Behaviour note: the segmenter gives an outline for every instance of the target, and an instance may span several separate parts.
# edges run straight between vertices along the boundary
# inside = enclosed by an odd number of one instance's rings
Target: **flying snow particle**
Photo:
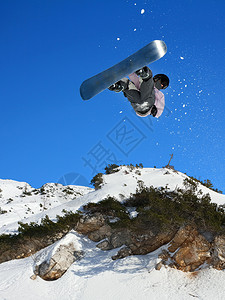
[[[144,14],[145,13],[145,9],[142,9],[141,12],[141,14]]]
[[[138,30],[136,29],[135,27],[134,31]]]
[[[185,108],[185,106],[187,105],[183,104],[183,108]]]
[[[184,60],[184,57],[180,56],[180,59],[183,60]]]
[[[118,41],[121,39],[118,37],[117,40]]]

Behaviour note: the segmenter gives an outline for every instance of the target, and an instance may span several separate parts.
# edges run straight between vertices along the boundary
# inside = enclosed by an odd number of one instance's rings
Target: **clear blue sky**
[[[172,164],[179,170],[202,180],[210,179],[217,188],[225,191],[225,140],[224,136],[225,118],[224,103],[225,99],[224,82],[225,56],[225,24],[224,19],[225,1],[180,0],[170,1],[164,0],[158,1],[142,0],[134,1],[116,0],[112,1],[28,0],[1,0],[0,5],[0,97],[1,101],[0,118],[1,129],[0,134],[0,178],[26,181],[36,188],[47,182],[57,182],[63,180],[67,183],[84,184],[90,181],[95,172],[101,172],[106,164],[116,162],[124,164],[143,163],[144,167],[161,167],[167,164],[172,153],[174,157]],[[79,87],[83,80],[113,65],[155,39],[164,39],[169,50],[165,57],[150,66],[154,73],[165,73],[170,77],[171,85],[166,91],[166,112],[158,121],[152,118],[140,119],[133,114],[131,107],[123,95],[105,91],[88,101],[83,101],[79,94]]]

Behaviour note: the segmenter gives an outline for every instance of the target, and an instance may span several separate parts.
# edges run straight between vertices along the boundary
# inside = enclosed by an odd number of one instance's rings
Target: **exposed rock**
[[[128,256],[132,255],[132,250],[128,247],[124,247],[122,248],[121,248],[115,256],[112,256],[113,261],[114,260],[124,258]]]
[[[181,227],[176,234],[172,240],[168,249],[171,252],[175,252],[189,237],[190,239],[190,234],[193,229],[191,226],[187,226],[185,227]]]
[[[96,246],[104,250],[109,250],[113,249],[118,248],[124,245],[125,247],[119,250],[117,254],[112,257],[113,260],[123,258],[127,256],[134,255],[143,255],[154,251],[171,240],[176,233],[173,231],[169,231],[166,233],[154,233],[150,231],[150,230],[142,234],[135,233],[130,230],[126,229],[121,231],[117,230],[106,240]]]
[[[206,240],[204,236],[199,233],[196,228],[189,226],[180,229],[175,236],[171,242],[171,244],[168,248],[169,251],[172,252],[170,256],[174,265],[178,269],[184,271],[193,271],[200,267],[204,262],[209,262],[211,258],[211,254],[210,252],[211,248],[211,244]]]
[[[43,262],[36,268],[35,273],[35,274],[40,276],[42,279],[47,280],[55,280],[61,277],[75,261],[81,258],[83,254],[82,251],[78,251],[77,252],[72,243],[68,245],[62,245],[58,248],[57,252],[53,255],[49,261],[48,260]]]
[[[171,257],[169,252],[168,251],[164,249],[165,250],[161,250],[163,251],[157,256],[161,259],[163,260],[161,261],[166,261]]]
[[[105,225],[105,218],[102,214],[98,213],[96,213],[92,215],[86,215],[81,217],[77,225],[76,230],[77,232],[85,235],[98,230],[98,229],[104,225]]]
[[[32,274],[34,275],[30,276],[31,281],[32,280],[36,280],[37,276],[38,275]]]
[[[175,230],[171,230],[169,231],[154,233],[150,231],[146,234],[133,236],[132,243],[133,244],[129,245],[131,249],[133,254],[139,255],[143,255],[152,252],[171,241],[171,240],[174,236],[176,232]]]
[[[83,216],[79,222],[76,229],[80,233],[85,234],[93,241],[98,242],[97,247],[105,251],[122,247],[117,254],[112,257],[113,260],[120,259],[132,255],[143,255],[154,251],[164,245],[168,244],[168,250],[163,250],[159,257],[162,260],[155,266],[158,271],[164,264],[186,272],[193,272],[205,264],[208,264],[219,270],[225,269],[225,236],[222,235],[214,237],[212,233],[209,240],[207,235],[199,232],[195,226],[190,226],[181,227],[178,231],[175,227],[157,231],[156,228],[150,227],[147,229],[143,226],[137,231],[131,228],[116,228],[107,223],[107,217],[99,213],[94,213],[96,214]],[[25,238],[22,243],[18,243],[18,248],[5,251],[2,249],[0,260],[5,261],[14,258],[23,258],[28,256],[47,246],[51,245],[56,241],[62,238],[57,244],[57,249],[53,251],[55,253],[35,265],[35,275],[31,278],[34,279],[38,275],[46,280],[54,280],[60,278],[73,263],[82,257],[83,252],[71,242],[65,244],[62,237],[66,235],[66,230],[52,237],[48,236],[39,239]]]
[[[186,226],[181,228],[176,232],[173,230],[166,232],[154,234],[153,232],[149,231],[148,233],[136,234],[128,230],[118,231],[114,232],[108,239],[103,241],[99,244],[97,246],[103,250],[108,250],[126,245],[119,250],[117,254],[112,257],[113,260],[120,259],[130,255],[141,255],[149,253],[170,242],[168,250],[163,250],[159,257],[162,260],[157,264],[156,269],[160,269],[163,264],[187,272],[193,272],[206,263],[211,264],[218,269],[225,269],[225,236],[219,236],[215,238],[214,242],[210,243],[202,234],[198,232],[197,228],[193,226]]]
[[[75,261],[79,260],[84,254],[76,240],[77,239],[76,235],[68,234],[62,241],[57,243],[56,245],[51,247],[45,251],[41,252],[35,259],[37,262],[34,268],[34,274],[39,276],[45,280],[55,280],[61,277]]]
[[[214,241],[213,245],[212,258],[212,263],[213,267],[219,270],[225,269],[225,236],[217,236]]]
[[[106,234],[101,236],[106,239],[97,244],[97,247],[105,251],[118,248],[124,245],[125,247],[120,250],[112,259],[116,259],[123,258],[130,255],[143,255],[151,252],[157,249],[163,245],[169,242],[174,236],[176,232],[175,230],[168,231],[163,233],[159,232],[159,233],[153,232],[149,230],[142,233],[135,233],[129,229],[117,229],[105,230],[101,231]],[[98,235],[101,230],[101,229],[93,233]],[[87,236],[90,237],[90,234]]]
[[[132,233],[128,230],[123,230],[117,231],[112,234],[109,239],[110,243],[114,249],[122,246],[123,245],[128,245],[132,243],[131,234]]]
[[[156,270],[160,270],[161,269],[163,265],[163,261],[160,261],[160,262],[156,264],[155,268]]]
[[[109,250],[121,247],[122,245],[126,245],[131,244],[132,240],[131,237],[131,233],[127,230],[113,230],[115,231],[111,231],[111,235],[108,236],[107,240],[105,240],[99,243],[97,246],[98,247],[103,250]]]
[[[108,240],[105,240],[103,241],[98,244],[97,243],[97,247],[101,249],[101,250],[105,250],[104,251],[113,249],[113,247]]]
[[[112,230],[110,226],[108,225],[103,225],[103,226],[99,228],[99,229],[88,234],[88,238],[95,242],[98,242],[110,236],[111,236],[112,232]]]

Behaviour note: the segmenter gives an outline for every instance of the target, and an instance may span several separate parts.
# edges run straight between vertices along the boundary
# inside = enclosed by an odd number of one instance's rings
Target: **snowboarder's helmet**
[[[158,74],[154,76],[153,79],[155,83],[156,81],[160,80],[162,85],[163,85],[162,89],[166,89],[169,85],[169,78],[164,74]]]

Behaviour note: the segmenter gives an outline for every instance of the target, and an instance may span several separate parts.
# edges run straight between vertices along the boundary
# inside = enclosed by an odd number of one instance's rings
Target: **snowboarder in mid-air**
[[[162,74],[158,74],[153,77],[152,72],[147,66],[144,67],[129,75],[129,80],[128,78],[124,78],[109,87],[109,90],[117,92],[123,92],[125,97],[129,100],[137,115],[141,117],[145,117],[149,115],[158,118],[162,113],[164,109],[165,105],[165,101],[164,94],[159,90],[166,89],[169,85],[169,79],[166,75]]]

